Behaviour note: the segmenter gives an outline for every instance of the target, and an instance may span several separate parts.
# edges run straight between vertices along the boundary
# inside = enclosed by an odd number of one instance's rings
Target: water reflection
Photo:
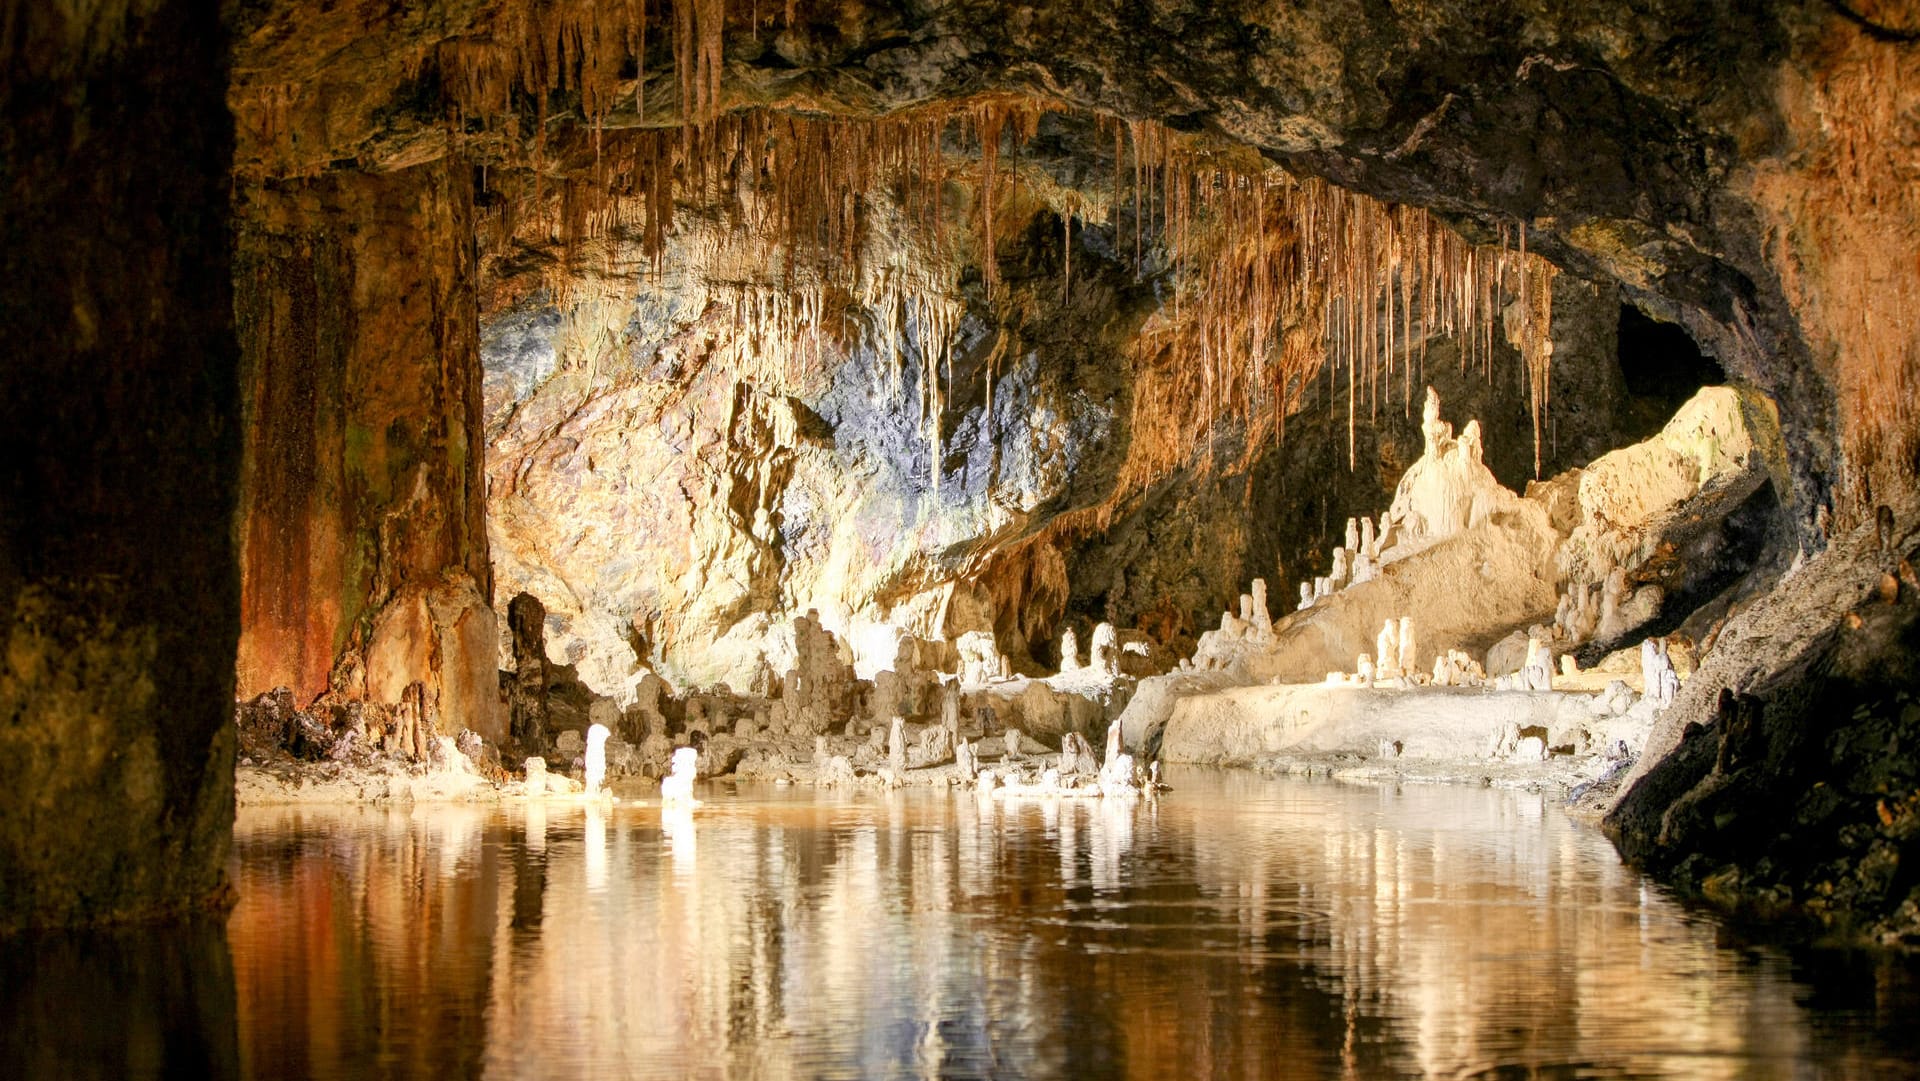
[[[1607,844],[1535,795],[1451,788],[1377,789],[1192,772],[1159,802],[977,800],[969,793],[751,792],[671,815],[649,807],[244,812],[235,836],[241,903],[230,924],[241,1067],[249,1076],[734,1077],[1134,1076],[1860,1078],[1914,1075],[1905,1021],[1920,1000],[1909,964],[1822,961],[1812,969],[1771,948],[1727,948],[1719,925],[1682,912],[1620,866]]]

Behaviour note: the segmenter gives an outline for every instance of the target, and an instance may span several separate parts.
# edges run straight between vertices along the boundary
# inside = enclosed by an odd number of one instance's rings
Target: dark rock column
[[[505,735],[498,699],[498,647],[484,519],[480,379],[470,178],[458,167],[437,163],[393,173],[330,173],[311,180],[272,181],[245,188],[236,199],[235,311],[241,342],[246,435],[239,523],[243,593],[238,675],[243,697],[287,685],[303,705],[324,692],[391,706],[417,699],[440,731],[450,734],[464,727],[496,741]]]
[[[63,5],[7,3],[0,45],[0,455],[0,929],[156,917],[224,900],[233,797],[232,660],[237,632],[238,592],[230,534],[237,476],[237,350],[232,331],[227,222],[232,130],[224,99],[228,56],[215,4],[160,1],[87,11],[84,24],[69,24]]]
[[[536,596],[522,592],[513,597],[507,609],[516,669],[510,691],[511,737],[530,753],[539,753],[545,749],[548,708],[549,666],[544,639],[545,608]]]

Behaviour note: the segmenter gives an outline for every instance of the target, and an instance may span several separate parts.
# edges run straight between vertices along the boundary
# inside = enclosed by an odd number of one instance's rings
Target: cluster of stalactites
[[[630,129],[557,151],[551,170],[565,178],[540,197],[542,167],[533,169],[533,222],[508,219],[525,198],[496,200],[496,244],[531,231],[534,241],[560,241],[568,255],[553,268],[552,290],[562,295],[574,273],[573,252],[585,240],[607,253],[636,240],[657,271],[671,232],[682,239],[707,280],[733,284],[724,302],[743,336],[731,351],[743,374],[794,386],[797,371],[827,367],[826,326],[846,324],[852,308],[881,348],[896,393],[909,352],[918,359],[920,410],[936,464],[951,378],[949,344],[966,309],[959,284],[964,266],[979,265],[989,306],[1002,295],[997,242],[1006,186],[1019,181],[1002,157],[1032,139],[1051,104],[997,95],[874,118],[812,117],[761,109],[724,113],[683,129]],[[1070,259],[1074,217],[1096,207],[1118,235],[1130,207],[1137,268],[1170,274],[1173,304],[1146,324],[1137,342],[1136,438],[1120,487],[1141,488],[1191,456],[1221,418],[1239,418],[1249,430],[1248,453],[1268,432],[1277,438],[1320,372],[1346,379],[1350,460],[1359,410],[1409,404],[1432,337],[1456,337],[1460,364],[1491,370],[1495,328],[1509,298],[1518,298],[1519,331],[1508,335],[1526,358],[1538,441],[1547,404],[1551,266],[1507,245],[1475,246],[1420,208],[1389,206],[1320,181],[1298,179],[1243,149],[1169,131],[1155,123],[1093,119],[1114,140],[1113,190],[1096,202],[1080,192],[1035,192],[1062,217],[1062,245]],[[967,213],[953,221],[947,187],[970,181],[975,194]],[[1062,299],[1071,298],[1070,263],[1063,262]],[[978,173],[955,162],[971,152]],[[994,370],[984,371],[990,408]],[[909,326],[920,348],[904,348]]]
[[[1324,370],[1331,381],[1345,375],[1350,465],[1358,464],[1354,434],[1362,408],[1371,419],[1384,404],[1410,414],[1414,386],[1423,384],[1428,344],[1437,337],[1456,338],[1461,368],[1477,367],[1491,378],[1496,336],[1509,300],[1517,301],[1518,331],[1507,335],[1523,356],[1535,428],[1536,472],[1549,388],[1552,265],[1526,252],[1526,230],[1502,231],[1498,245],[1474,245],[1422,208],[1384,204],[1315,179],[1300,179],[1247,155],[1215,150],[1200,139],[1135,122],[1115,142],[1116,178],[1126,175],[1122,157],[1131,158],[1131,200],[1123,198],[1116,179],[1115,204],[1135,207],[1135,260],[1145,261],[1153,246],[1140,238],[1156,228],[1176,281],[1175,304],[1144,329],[1135,358],[1158,375],[1135,405],[1150,410],[1162,445],[1129,463],[1145,482],[1192,454],[1222,416],[1244,421],[1251,434],[1281,436],[1286,415],[1298,406],[1310,380]]]

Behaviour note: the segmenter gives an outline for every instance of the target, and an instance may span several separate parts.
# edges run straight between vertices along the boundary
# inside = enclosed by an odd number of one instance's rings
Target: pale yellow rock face
[[[1581,522],[1573,531],[1561,558],[1564,571],[1575,580],[1600,581],[1615,567],[1633,568],[1650,557],[1672,523],[1715,507],[1726,508],[1748,496],[1772,475],[1774,464],[1782,459],[1778,419],[1773,404],[1755,390],[1708,386],[1687,402],[1655,438],[1602,456],[1581,472],[1578,493]]]

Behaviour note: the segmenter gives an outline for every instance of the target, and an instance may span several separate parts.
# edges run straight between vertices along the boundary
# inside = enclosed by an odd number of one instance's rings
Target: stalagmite
[[[1345,547],[1350,550],[1358,550],[1360,546],[1361,536],[1356,518],[1349,517],[1346,522],[1345,533]]]
[[[1417,652],[1412,617],[1404,616],[1399,619],[1398,632],[1398,667],[1403,678],[1411,680],[1418,671]]]
[[[1299,586],[1299,600],[1296,610],[1303,611],[1312,607],[1315,599],[1314,590],[1312,583],[1302,581]]]
[[[903,717],[895,716],[891,720],[888,732],[888,758],[893,783],[897,784],[903,781],[908,770],[907,751]]]
[[[1063,737],[1058,768],[1062,776],[1098,775],[1100,767],[1087,740],[1079,732],[1069,732]]]
[[[1376,637],[1375,666],[1375,677],[1380,680],[1388,680],[1396,678],[1400,673],[1399,665],[1400,651],[1398,636],[1399,622],[1390,618],[1384,622],[1382,629]]]
[[[700,805],[693,795],[693,786],[697,773],[698,751],[692,747],[680,747],[674,750],[671,761],[671,774],[661,780],[661,797],[663,806],[694,807]]]
[[[606,774],[606,743],[612,732],[606,726],[596,723],[589,726],[585,747],[585,791],[588,796],[598,795]]]
[[[1264,641],[1270,638],[1272,633],[1272,619],[1269,607],[1266,580],[1262,578],[1255,578],[1252,583],[1252,611],[1251,615],[1254,633],[1257,639]]]
[[[1022,756],[1022,734],[1018,729],[1009,727],[1003,734],[1003,758],[1017,758]]]
[[[1111,623],[1101,622],[1095,626],[1090,647],[1089,666],[1102,674],[1115,675],[1119,673],[1120,654],[1117,645],[1117,632]]]
[[[956,770],[959,776],[966,780],[974,780],[978,772],[978,758],[975,749],[971,743],[963,739],[957,745],[955,749]]]
[[[1671,706],[1679,688],[1679,680],[1667,648],[1666,640],[1662,638],[1649,638],[1642,641],[1640,652],[1644,696],[1660,709]]]
[[[1069,627],[1063,631],[1060,643],[1060,670],[1063,674],[1080,669],[1080,661],[1078,655],[1078,643],[1077,636],[1073,629]]]

